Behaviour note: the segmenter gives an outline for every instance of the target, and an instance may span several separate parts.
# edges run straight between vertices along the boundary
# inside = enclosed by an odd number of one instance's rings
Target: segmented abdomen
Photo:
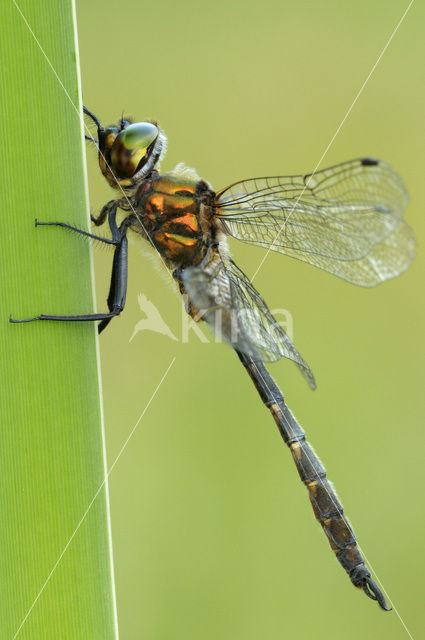
[[[302,482],[306,485],[315,516],[322,526],[332,549],[341,564],[348,573],[364,562],[358,549],[354,533],[343,514],[343,508],[331,484],[326,476],[326,471],[312,447],[307,441],[303,430],[298,424],[286,404],[283,411],[278,403],[271,403],[269,408],[284,440],[289,447]]]
[[[237,351],[237,355],[249,374],[263,402],[270,410],[284,441],[290,449],[301,479],[307,488],[315,516],[320,523],[339,562],[349,575],[354,586],[361,587],[368,597],[377,600],[382,609],[389,610],[383,595],[373,580],[358,549],[353,531],[343,514],[343,508],[331,484],[326,477],[326,471],[311,446],[306,441],[305,433],[287,406],[281,392],[263,364]]]

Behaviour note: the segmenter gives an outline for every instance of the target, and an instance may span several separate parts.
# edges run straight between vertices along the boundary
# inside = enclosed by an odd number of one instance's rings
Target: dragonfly
[[[27,322],[37,320],[70,321],[98,321],[99,334],[124,309],[127,289],[128,231],[132,232],[152,244],[171,273],[184,299],[187,312],[197,321],[204,321],[233,348],[265,405],[271,412],[282,438],[290,450],[301,480],[306,486],[314,514],[324,531],[332,550],[353,584],[385,610],[390,610],[381,591],[372,576],[358,547],[356,537],[324,468],[264,363],[276,361],[284,357],[294,361],[311,388],[317,387],[313,373],[249,279],[231,258],[227,243],[229,237],[301,260],[357,285],[371,287],[397,276],[407,269],[415,256],[415,235],[402,216],[409,199],[402,179],[392,167],[380,160],[368,157],[356,159],[305,175],[263,177],[238,181],[217,192],[192,169],[180,164],[171,172],[160,172],[160,163],[166,151],[166,136],[156,121],[136,122],[123,118],[115,125],[104,127],[94,113],[84,107],[84,113],[98,133],[84,136],[97,147],[100,170],[109,184],[120,196],[105,203],[98,216],[90,216],[95,227],[108,223],[110,237],[97,235],[63,222],[36,222],[36,226],[59,226],[113,246],[114,250],[110,287],[107,300],[108,312],[73,315],[43,315],[10,322]]]

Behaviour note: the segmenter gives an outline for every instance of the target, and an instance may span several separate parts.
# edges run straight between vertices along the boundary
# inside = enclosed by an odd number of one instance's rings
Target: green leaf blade
[[[0,227],[2,292],[0,298],[0,403],[1,419],[0,442],[0,516],[0,613],[2,637],[106,640],[118,638],[116,617],[101,405],[96,330],[92,323],[37,322],[18,325],[8,324],[9,313],[19,319],[45,313],[65,314],[88,313],[94,310],[90,244],[76,235],[54,227],[34,227],[34,219],[66,222],[88,230],[88,206],[80,112],[81,103],[78,74],[73,3],[69,0],[39,3],[17,2],[28,25],[12,1],[7,0],[0,8],[3,30],[1,49],[3,68],[1,73],[3,156],[1,179],[2,208]]]

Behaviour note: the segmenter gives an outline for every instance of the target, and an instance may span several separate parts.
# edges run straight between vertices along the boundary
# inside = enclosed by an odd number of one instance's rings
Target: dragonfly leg
[[[99,137],[100,133],[104,131],[104,130],[97,117],[88,109],[83,105],[83,113],[90,117],[97,127]],[[85,135],[85,139],[89,141],[94,142],[98,147],[99,145],[99,140],[91,136],[87,135]]]
[[[127,288],[128,260],[128,241],[125,234],[128,222],[126,218],[123,222],[120,228],[125,224],[120,242],[117,246],[115,250],[112,269],[110,287],[107,302],[110,313],[102,319],[98,326],[98,332],[101,333],[106,327],[114,316],[119,314],[124,308],[125,304]]]
[[[92,111],[91,112],[88,108],[83,105],[83,113],[90,117],[97,127],[98,131],[102,131],[104,130],[99,120]]]
[[[99,226],[103,224],[104,223],[106,218],[112,209],[113,211],[114,207],[116,212],[116,210],[117,206],[113,206],[118,204],[115,202],[117,201],[111,200],[103,206],[98,216],[95,216],[91,214],[91,221],[96,225],[94,226]]]
[[[9,317],[10,323],[18,323],[29,322],[37,320],[47,320],[75,322],[82,321],[100,321],[98,328],[99,333],[108,325],[112,318],[120,314],[124,307],[125,303],[127,286],[128,246],[128,241],[126,235],[127,229],[130,223],[130,218],[125,218],[118,229],[115,220],[116,206],[109,211],[109,222],[113,238],[120,238],[117,240],[112,240],[108,242],[115,245],[115,249],[112,269],[110,289],[107,301],[109,310],[109,313],[99,313],[68,315],[48,315],[44,314],[30,318],[18,320]],[[61,222],[59,226],[64,226]],[[64,228],[69,228],[67,224]]]
[[[97,240],[104,243],[113,245],[117,243],[113,240],[100,236],[95,235],[75,227],[62,222],[41,222],[35,219],[35,227],[44,226],[56,226],[64,228],[75,232],[85,236],[86,237]]]
[[[108,222],[112,235],[112,239],[111,239],[96,235],[63,222],[41,222],[37,219],[35,219],[35,226],[58,226],[75,232],[89,238],[94,239],[107,244],[117,245],[120,241],[121,238],[119,230],[116,223],[116,213],[118,206],[118,202],[112,200],[103,207],[98,217],[91,216],[91,219],[97,227],[103,223],[108,215]]]
[[[108,319],[108,321],[114,317],[119,314],[119,312],[115,313],[96,313],[90,314],[68,315],[49,315],[43,314],[34,317],[22,319],[15,319],[10,316],[8,321],[11,323],[23,323],[41,320],[68,321],[70,322],[75,321],[94,321]]]

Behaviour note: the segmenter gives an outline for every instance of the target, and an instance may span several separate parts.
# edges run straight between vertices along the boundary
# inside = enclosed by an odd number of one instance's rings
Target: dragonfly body
[[[186,180],[180,176],[161,174],[152,171],[151,176],[139,186],[132,199],[132,205],[138,216],[133,215],[134,221],[131,228],[145,238],[150,238],[152,243],[171,269],[179,269],[191,265],[198,265],[204,258],[209,247],[220,240],[217,219],[214,214],[214,193],[205,181]],[[125,201],[121,205],[129,207]]]
[[[79,321],[99,321],[99,332],[124,309],[127,281],[127,232],[131,230],[149,241],[171,272],[185,298],[186,310],[197,320],[204,320],[233,347],[265,404],[270,410],[284,441],[290,449],[301,479],[307,488],[314,513],[321,525],[337,558],[350,577],[351,582],[387,610],[385,599],[372,578],[358,549],[355,536],[323,467],[263,363],[285,357],[295,361],[311,388],[316,388],[313,374],[290,339],[273,317],[261,296],[250,281],[231,259],[226,242],[228,236],[300,259],[357,285],[373,286],[399,275],[409,266],[414,257],[415,239],[412,231],[402,218],[407,202],[407,193],[399,175],[387,163],[371,158],[359,158],[311,174],[248,179],[235,183],[216,193],[192,171],[180,165],[172,173],[159,173],[159,162],[164,154],[166,138],[155,122],[133,123],[123,119],[116,125],[104,129],[94,114],[84,108],[85,113],[96,124],[98,137],[85,136],[98,146],[100,169],[111,186],[120,191],[120,197],[107,203],[93,222],[98,227],[108,222],[111,238],[98,236],[61,222],[37,223],[45,225],[58,225],[113,245],[115,249],[108,302],[109,312],[77,315],[42,315],[16,322],[39,320]],[[124,211],[124,218],[118,224],[117,209]]]

